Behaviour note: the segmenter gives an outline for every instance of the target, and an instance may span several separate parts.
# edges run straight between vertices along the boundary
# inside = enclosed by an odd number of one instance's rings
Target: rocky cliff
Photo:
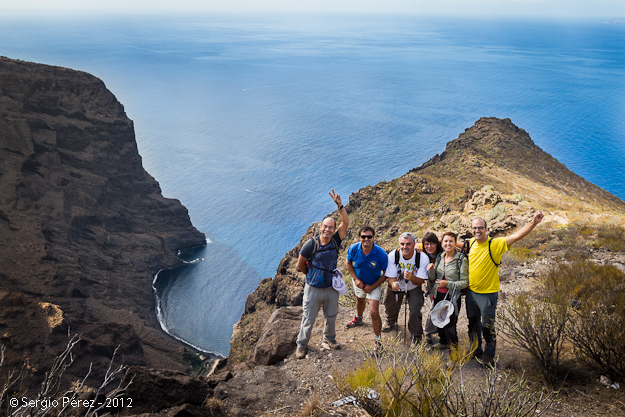
[[[143,169],[134,136],[133,123],[126,115],[123,107],[99,79],[83,72],[1,58],[0,63],[0,342],[6,347],[7,361],[5,367],[15,366],[26,357],[28,367],[36,375],[48,369],[52,359],[68,342],[68,331],[82,335],[75,365],[67,371],[69,377],[86,375],[88,363],[93,362],[95,378],[105,369],[114,348],[119,345],[118,355],[128,364],[181,369],[181,345],[162,332],[155,315],[155,298],[151,287],[154,274],[161,268],[176,264],[178,249],[204,245],[206,237],[192,226],[187,211],[179,201],[164,198],[156,181]]]

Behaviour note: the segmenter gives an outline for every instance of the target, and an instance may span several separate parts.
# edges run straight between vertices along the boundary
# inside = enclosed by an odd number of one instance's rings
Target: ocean
[[[227,356],[232,327],[242,314],[246,297],[262,279],[273,276],[282,256],[298,243],[308,226],[336,208],[327,193],[333,187],[345,200],[359,188],[395,178],[427,161],[482,116],[506,118],[527,131],[537,145],[583,177],[625,200],[625,25],[599,21],[516,20],[378,15],[249,15],[198,16],[141,16],[106,18],[0,16],[0,56],[84,70],[102,79],[122,104],[135,125],[136,138],[145,169],[158,180],[166,197],[177,198],[188,208],[193,224],[210,238],[207,247],[181,255],[191,263],[182,268],[161,271],[155,281],[161,323],[167,332],[206,352]]]

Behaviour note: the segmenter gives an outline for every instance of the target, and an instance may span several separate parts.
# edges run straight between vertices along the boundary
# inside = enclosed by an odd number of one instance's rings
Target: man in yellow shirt
[[[478,218],[473,220],[471,229],[474,236],[469,242],[469,284],[466,300],[466,310],[469,323],[469,335],[472,341],[476,339],[478,344],[474,356],[484,355],[482,363],[486,366],[492,366],[496,347],[496,336],[494,330],[495,313],[500,289],[499,272],[498,268],[500,264],[503,253],[509,250],[510,246],[530,233],[538,223],[542,221],[544,216],[540,211],[536,211],[532,221],[510,236],[490,239],[488,235],[487,223],[484,219]],[[481,338],[483,334],[485,345],[483,352]]]

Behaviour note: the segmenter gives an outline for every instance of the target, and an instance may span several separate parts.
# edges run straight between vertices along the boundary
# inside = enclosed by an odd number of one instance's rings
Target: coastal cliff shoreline
[[[186,370],[182,360],[183,344],[163,332],[158,321],[152,283],[155,272],[181,263],[177,258],[178,250],[205,245],[205,236],[192,225],[187,211],[178,200],[164,198],[157,182],[143,168],[135,140],[133,123],[126,115],[123,107],[100,79],[83,72],[0,57],[0,237],[0,326],[4,330],[0,341],[6,348],[6,366],[17,366],[26,356],[36,381],[68,342],[68,334],[82,334],[74,365],[68,370],[67,378],[83,377],[93,362],[93,379],[100,377],[107,367],[97,366],[108,362],[116,345],[126,364]]]

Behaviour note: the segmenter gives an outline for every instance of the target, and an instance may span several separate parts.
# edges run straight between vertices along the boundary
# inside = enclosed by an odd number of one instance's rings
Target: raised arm
[[[338,210],[339,208],[339,213],[341,221],[341,224],[338,229],[339,237],[344,240],[349,223],[349,218],[346,210],[342,203],[340,195],[335,193],[333,188],[329,194],[337,205]]]
[[[509,247],[519,240],[528,235],[534,228],[538,224],[543,220],[544,216],[540,211],[536,211],[532,220],[532,221],[524,226],[516,232],[511,235],[506,237],[506,242],[508,247]]]

